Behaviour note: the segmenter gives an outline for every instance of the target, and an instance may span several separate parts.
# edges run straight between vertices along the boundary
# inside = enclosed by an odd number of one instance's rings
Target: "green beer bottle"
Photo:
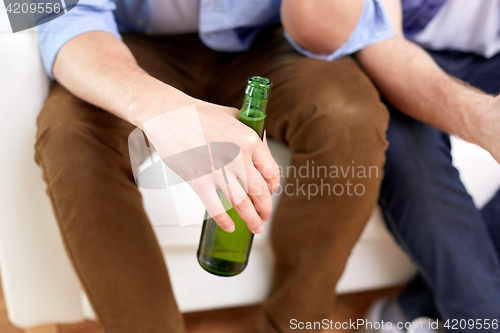
[[[224,276],[233,276],[242,272],[247,265],[250,251],[254,235],[248,228],[245,222],[239,215],[225,196],[218,190],[217,192],[226,211],[233,221],[235,225],[235,231],[232,233],[228,233],[218,226],[214,219],[206,212],[202,228],[201,237],[198,250],[197,257],[199,264],[207,271],[215,275]],[[270,96],[272,84],[270,80],[266,78],[257,76],[252,76],[247,79],[248,84],[245,90],[245,95],[239,118],[240,121],[255,130],[262,140],[267,106]]]

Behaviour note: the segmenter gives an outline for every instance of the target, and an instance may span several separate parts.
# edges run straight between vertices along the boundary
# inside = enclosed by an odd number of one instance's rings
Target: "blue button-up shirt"
[[[71,39],[83,33],[91,31],[106,31],[121,39],[120,32],[132,31],[146,33],[154,33],[150,31],[151,17],[151,10],[150,1],[169,1],[167,0],[80,0],[78,5],[63,15],[38,27],[38,38],[41,55],[44,66],[49,76],[53,79],[52,70],[56,55],[63,45]],[[215,50],[225,52],[234,52],[247,50],[258,33],[262,28],[279,22],[279,16],[281,0],[200,0],[199,25],[199,35],[204,44]],[[380,0],[364,0],[364,9],[358,24],[347,42],[340,48],[330,55],[324,56],[316,55],[303,49],[288,36],[289,41],[301,52],[308,56],[329,60],[333,60],[355,52],[373,43],[390,38],[393,34],[391,23]]]

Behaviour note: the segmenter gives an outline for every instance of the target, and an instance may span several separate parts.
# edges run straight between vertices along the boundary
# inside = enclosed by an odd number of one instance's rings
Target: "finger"
[[[279,167],[272,156],[270,151],[268,147],[263,143],[254,151],[252,158],[252,162],[267,184],[270,192],[273,193],[278,189],[280,184],[279,173]]]
[[[272,203],[271,194],[269,190],[268,185],[262,176],[256,168],[252,164],[247,168],[248,186],[248,195],[251,199],[254,206],[261,219],[264,221],[268,220],[271,216],[272,210],[273,210]]]
[[[228,232],[233,232],[235,229],[234,222],[228,214],[221,201],[221,199],[213,186],[202,186],[201,184],[197,184],[193,186],[195,184],[190,184],[197,194],[210,215],[222,229]]]
[[[273,171],[274,172],[276,173],[278,178],[278,182],[277,184],[275,183],[269,186],[270,192],[272,194],[274,194],[276,192],[280,185],[280,179],[281,175],[279,171],[279,166],[277,166],[277,170]],[[267,132],[268,131],[264,130],[263,141],[263,143],[271,155],[273,155],[272,154],[269,147],[267,139]]]
[[[248,192],[248,187],[247,185],[248,181],[246,175],[246,165],[251,165],[251,160],[249,157],[246,162],[240,149],[239,154],[229,163],[224,166],[224,170],[227,175],[235,175],[235,177],[239,182],[243,186],[245,193]]]
[[[235,209],[239,215],[245,222],[249,230],[254,233],[259,233],[263,231],[263,222],[261,218],[253,204],[250,200],[247,194],[234,174],[227,174],[228,184],[224,184],[226,188],[226,192],[225,193],[226,197],[230,198],[232,205]]]
[[[228,215],[226,210],[223,206],[221,200],[214,190],[213,195],[203,197],[205,198],[200,197],[210,215],[223,230],[231,233],[235,230],[235,226],[233,221],[229,215]],[[217,207],[215,210],[212,208]],[[207,202],[207,204],[204,203]]]
[[[219,226],[220,227],[225,231],[229,233],[233,233],[235,230],[235,225],[233,221],[229,215],[225,212],[223,213],[212,217]]]

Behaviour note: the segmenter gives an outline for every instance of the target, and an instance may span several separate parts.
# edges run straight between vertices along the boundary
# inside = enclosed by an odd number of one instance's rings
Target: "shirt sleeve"
[[[394,31],[389,17],[381,1],[382,0],[364,0],[364,7],[360,18],[355,28],[349,38],[341,47],[331,54],[325,55],[319,55],[311,52],[299,46],[286,31],[285,36],[292,45],[301,53],[309,57],[329,61],[335,60],[354,53],[372,44],[389,39],[394,36]]]
[[[66,42],[75,37],[86,32],[93,31],[103,31],[111,33],[121,40],[113,13],[116,8],[115,3],[111,0],[80,0],[77,5],[65,14],[39,26],[38,27],[38,42],[41,56],[44,67],[50,78],[54,79],[52,72],[53,65],[58,52]]]

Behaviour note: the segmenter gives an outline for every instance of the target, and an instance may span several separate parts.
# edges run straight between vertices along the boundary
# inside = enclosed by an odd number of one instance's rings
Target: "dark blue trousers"
[[[408,117],[389,106],[392,114],[387,136],[390,143],[381,194],[380,203],[388,227],[400,245],[410,256],[420,272],[407,286],[397,300],[410,320],[424,315],[444,320],[453,319],[496,319],[500,322],[500,190],[482,210],[478,210],[460,180],[458,172],[452,165],[449,135],[431,126]],[[491,94],[498,94],[500,90],[500,55],[487,59],[475,55],[456,52],[429,52],[438,64],[449,74]],[[472,332],[499,331],[492,328],[488,330],[465,328],[457,332]]]

